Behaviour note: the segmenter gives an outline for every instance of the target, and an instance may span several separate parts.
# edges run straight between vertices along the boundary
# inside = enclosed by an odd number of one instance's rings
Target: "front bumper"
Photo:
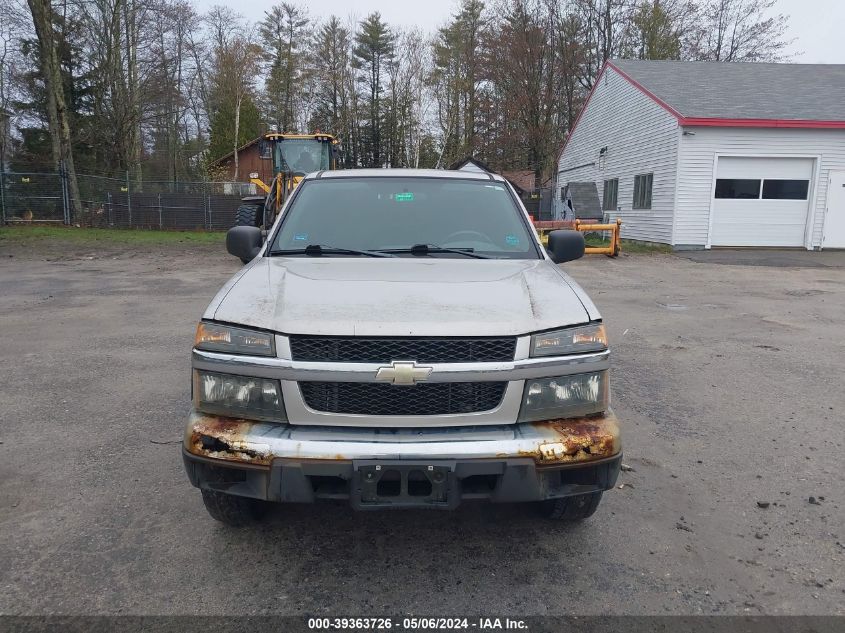
[[[616,416],[610,411],[595,417],[495,426],[435,428],[370,428],[308,427],[257,422],[196,413],[192,412],[184,437],[183,458],[191,483],[198,487],[270,501],[311,503],[319,499],[344,499],[361,508],[425,506],[451,508],[466,499],[485,499],[495,502],[533,501],[611,489],[615,483],[621,462],[621,444]],[[395,494],[385,496],[369,485],[376,486],[383,472],[395,477]]]

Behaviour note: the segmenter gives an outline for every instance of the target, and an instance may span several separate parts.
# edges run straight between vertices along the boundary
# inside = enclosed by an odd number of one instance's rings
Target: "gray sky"
[[[790,36],[797,40],[790,48],[790,52],[797,54],[794,61],[804,63],[836,63],[845,64],[845,34],[842,29],[845,24],[845,0],[778,0],[778,10],[790,16]],[[373,11],[379,11],[388,23],[406,26],[417,26],[426,31],[432,31],[443,24],[456,9],[459,0],[322,0],[315,2],[304,0],[293,1],[308,6],[312,15],[319,17],[335,14],[342,17],[353,16],[359,19]],[[229,5],[252,19],[259,19],[265,10],[277,2],[273,0],[197,0],[200,8],[207,8],[215,4]]]
[[[790,36],[798,40],[790,47],[792,52],[801,54],[796,56],[794,61],[804,63],[834,63],[845,64],[845,42],[842,28],[845,23],[845,2],[841,0],[779,0],[779,11],[790,16]]]

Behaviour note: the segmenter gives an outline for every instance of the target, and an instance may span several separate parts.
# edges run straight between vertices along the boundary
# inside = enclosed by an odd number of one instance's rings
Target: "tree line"
[[[245,173],[215,173],[213,162],[270,129],[288,132],[329,132],[340,138],[343,167],[442,167],[463,156],[474,156],[496,169],[531,169],[539,183],[552,171],[556,155],[605,61],[614,58],[744,61],[773,61],[785,59],[787,17],[774,12],[774,0],[461,0],[436,32],[387,23],[377,11],[360,19],[314,15],[301,5],[283,1],[252,22],[225,5],[201,14],[191,0],[25,0],[8,0],[0,14],[0,167],[22,170],[51,170],[60,165],[72,176],[71,197],[77,172],[159,180],[244,179]]]

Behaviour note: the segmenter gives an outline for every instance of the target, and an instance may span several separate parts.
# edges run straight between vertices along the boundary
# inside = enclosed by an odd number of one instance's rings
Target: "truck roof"
[[[459,171],[436,169],[415,169],[393,168],[375,169],[369,168],[367,169],[346,169],[318,172],[309,176],[308,179],[364,177],[416,177],[450,179],[468,179],[506,182],[501,175],[484,172]]]

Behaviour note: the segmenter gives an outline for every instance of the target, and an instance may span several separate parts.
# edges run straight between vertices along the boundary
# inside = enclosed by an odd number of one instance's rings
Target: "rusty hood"
[[[256,327],[287,334],[397,336],[468,336],[515,335],[588,322],[599,317],[598,312],[577,284],[557,266],[546,260],[494,260],[434,258],[311,258],[259,257],[233,277],[218,294],[205,313],[204,318]]]

